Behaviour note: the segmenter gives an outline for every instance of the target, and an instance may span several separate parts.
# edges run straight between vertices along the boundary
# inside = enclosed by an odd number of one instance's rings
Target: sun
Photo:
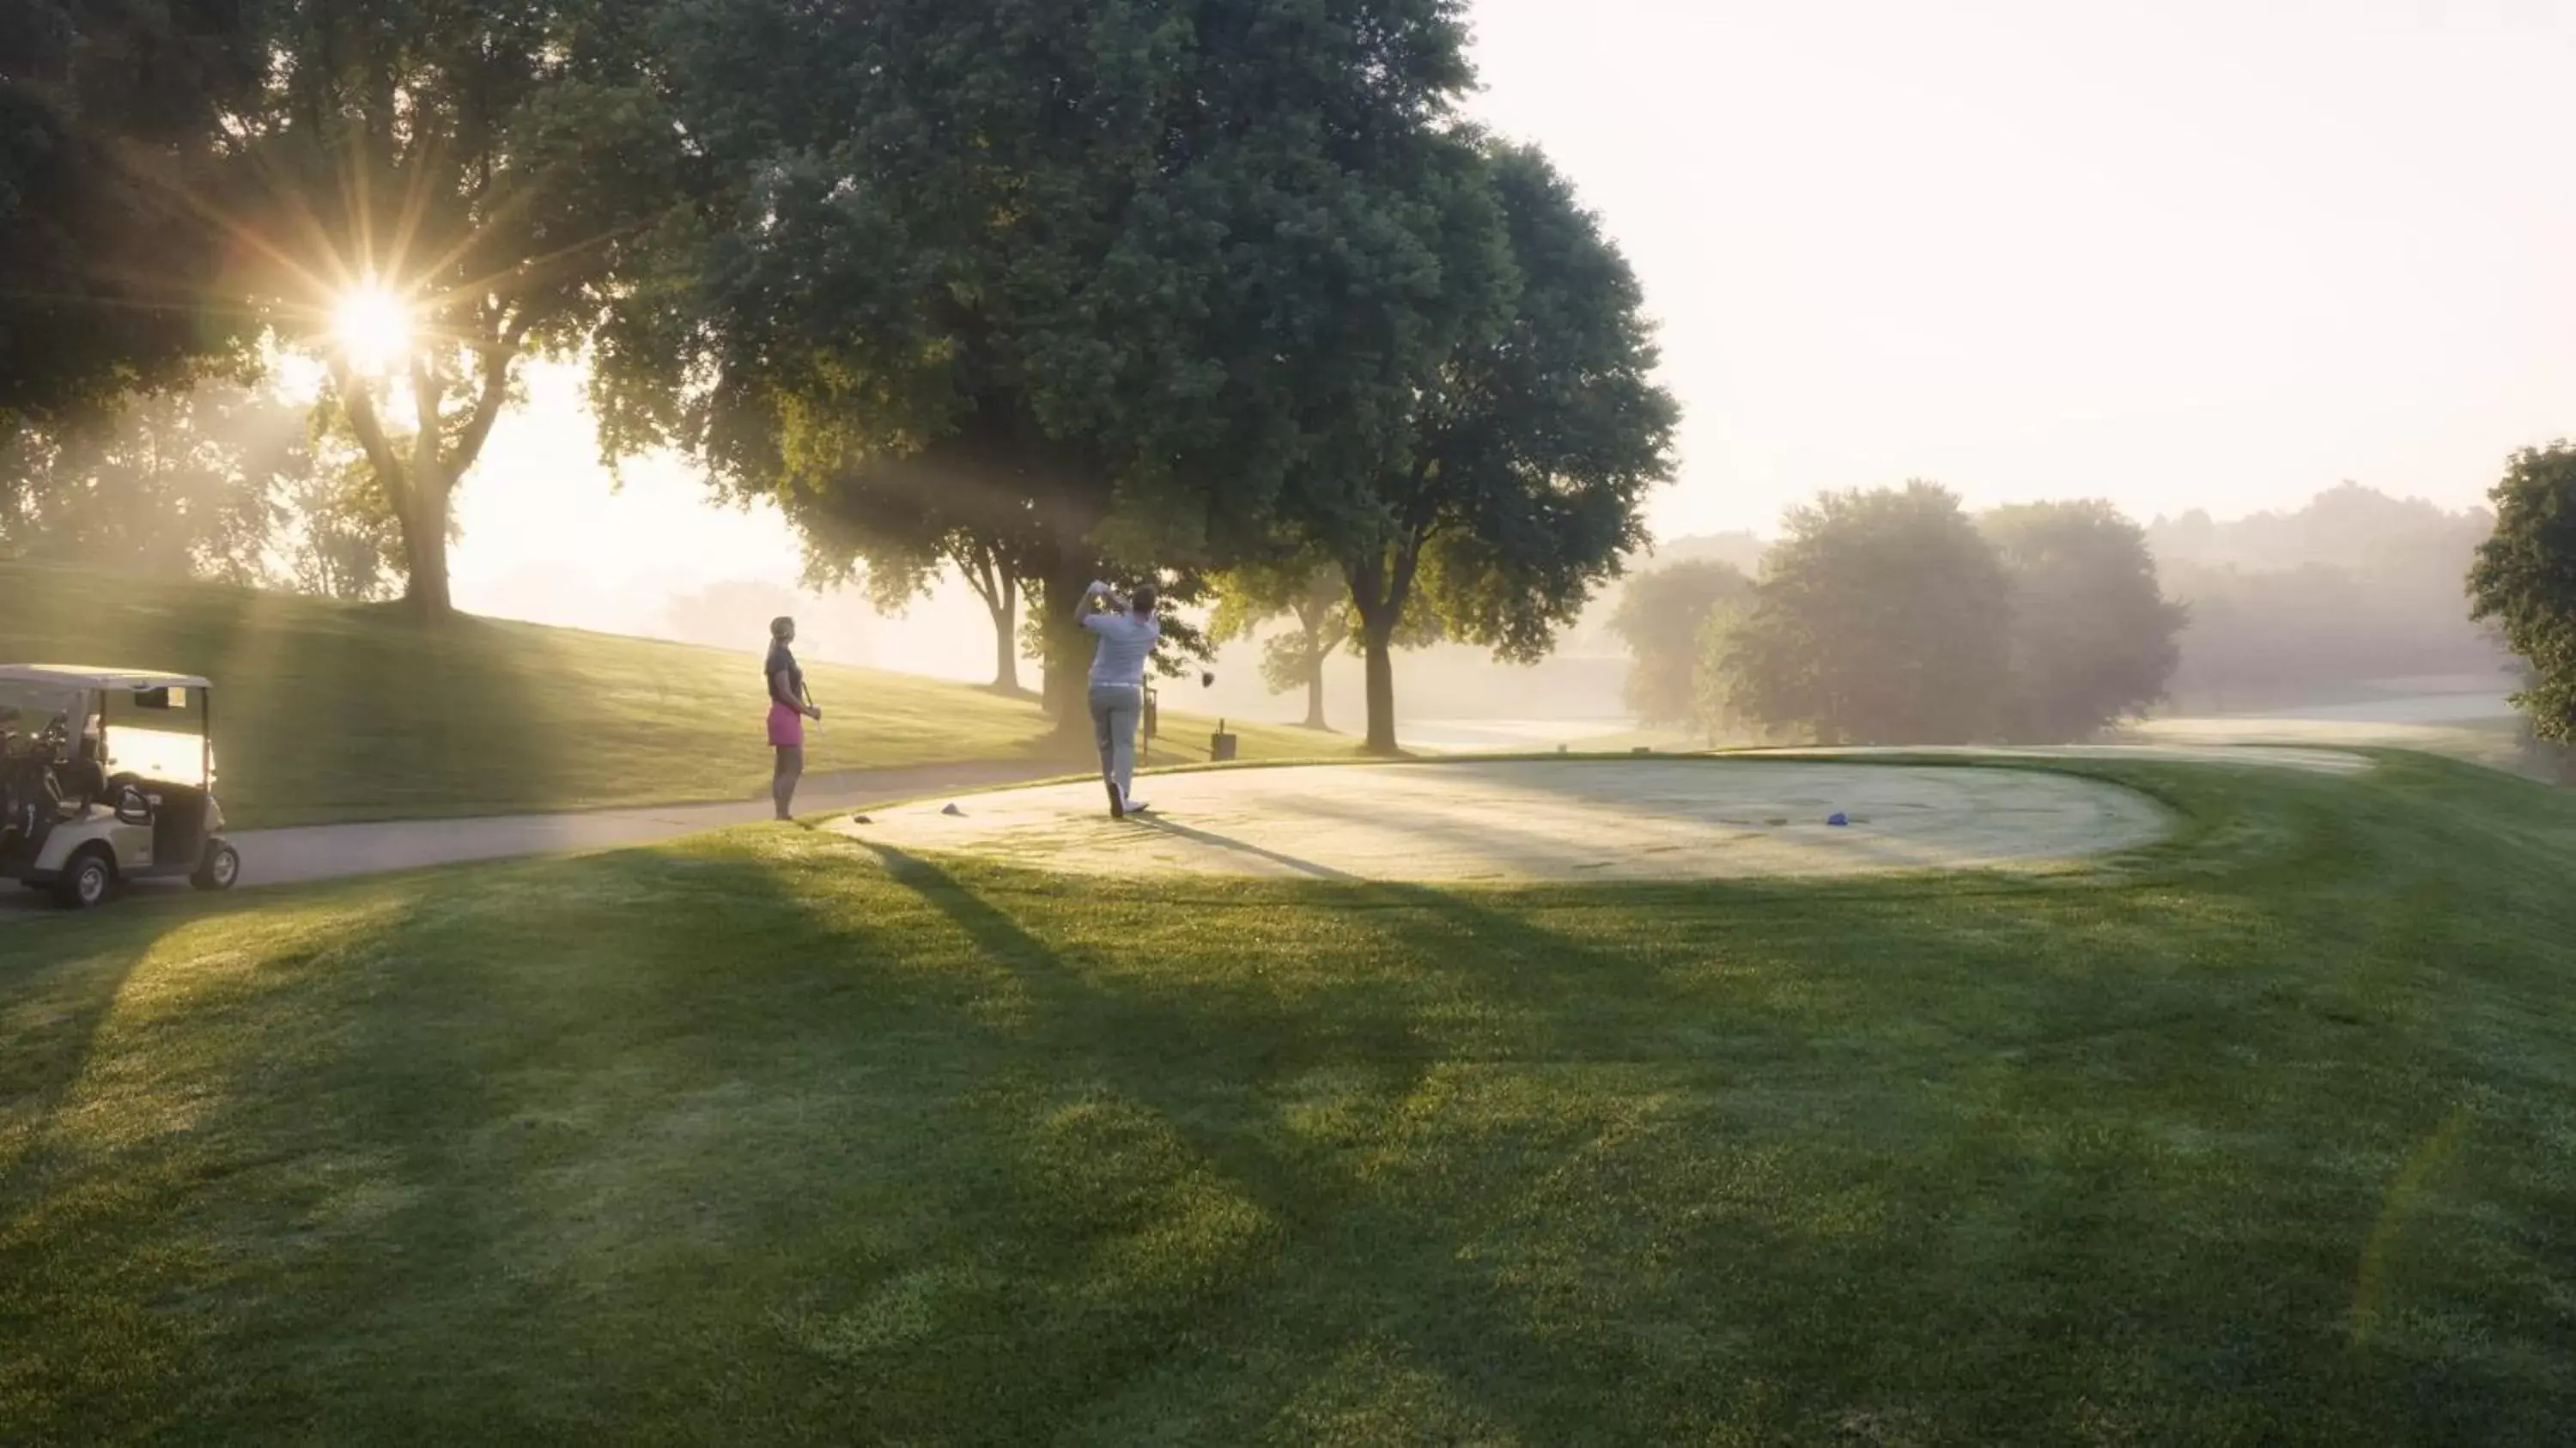
[[[413,329],[410,309],[404,301],[380,286],[368,285],[343,295],[335,309],[335,331],[340,348],[352,367],[364,374],[382,374],[410,353]]]

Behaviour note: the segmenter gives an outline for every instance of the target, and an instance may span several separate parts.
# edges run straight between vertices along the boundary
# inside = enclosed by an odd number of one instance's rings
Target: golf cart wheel
[[[103,850],[93,847],[81,851],[72,858],[55,888],[56,899],[65,908],[75,910],[92,908],[106,901],[114,887],[115,873],[112,858]]]
[[[239,880],[240,858],[236,849],[227,843],[219,841],[211,845],[202,866],[189,878],[195,888],[205,891],[222,891],[231,889]]]

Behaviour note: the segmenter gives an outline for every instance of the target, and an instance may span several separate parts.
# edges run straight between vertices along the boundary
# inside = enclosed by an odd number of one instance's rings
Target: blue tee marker
[[[1830,827],[1840,828],[1849,826],[1850,821],[1847,815],[1839,811],[1829,816],[1826,822]]]

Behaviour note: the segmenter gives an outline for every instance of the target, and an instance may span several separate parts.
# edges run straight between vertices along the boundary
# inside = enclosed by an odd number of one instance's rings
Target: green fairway
[[[89,663],[205,674],[218,685],[216,726],[225,805],[241,829],[347,820],[474,815],[760,796],[771,766],[762,731],[764,689],[757,656],[556,628],[462,617],[430,630],[391,606],[359,607],[236,589],[0,562],[0,661]],[[1088,750],[1059,744],[1035,704],[967,686],[884,672],[818,665],[807,672],[827,719],[809,738],[809,773],[1004,759],[1079,766]],[[1237,726],[1244,758],[1304,758],[1351,753],[1348,740],[1294,729]],[[1210,722],[1173,713],[1153,749],[1157,763],[1205,759]]]
[[[2376,724],[2323,720],[2239,718],[2178,718],[2149,720],[2115,731],[2113,737],[2125,743],[2190,747],[2235,743],[2283,744],[2335,748],[2411,749],[2545,779],[2547,770],[2532,759],[2521,740],[2522,721],[2512,716],[2437,724]]]
[[[2150,789],[2186,822],[2174,841],[2075,875],[1470,892],[1360,884],[1055,880],[772,826],[616,856],[391,878],[214,907],[193,900],[0,926],[0,1433],[7,1442],[1628,1443],[2564,1443],[2576,1412],[2575,798],[2468,766],[2397,755],[2366,778],[2135,764],[2063,766]]]

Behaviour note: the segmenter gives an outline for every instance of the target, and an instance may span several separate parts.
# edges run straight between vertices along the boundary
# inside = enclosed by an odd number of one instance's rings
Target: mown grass
[[[217,684],[215,725],[226,810],[242,829],[365,819],[450,817],[763,796],[771,766],[762,731],[765,691],[757,655],[463,616],[430,629],[393,606],[352,606],[232,588],[0,562],[0,661],[88,663],[202,674]],[[817,664],[808,678],[827,720],[810,735],[808,769],[815,774],[992,760],[1080,766],[1088,750],[1056,739],[1037,705],[977,688],[894,673]],[[1244,758],[1308,758],[1350,753],[1349,741],[1289,728],[1237,727]],[[1210,721],[1173,713],[1153,749],[1163,762],[1205,758]]]
[[[2366,779],[2172,766],[2066,766],[2150,789],[2187,821],[2176,840],[2090,874],[1499,892],[1137,879],[1104,890],[776,826],[615,856],[394,878],[272,897],[236,914],[191,902],[7,926],[0,975],[0,1440],[19,1442],[1639,1443],[2563,1443],[2576,1399],[2576,1013],[2570,999],[2576,800],[2488,772],[2405,755]]]
[[[2176,745],[2186,747],[2236,743],[2305,745],[2353,749],[2399,749],[2433,754],[2544,779],[2548,770],[2533,758],[2521,739],[2522,721],[2511,716],[2433,725],[2375,724],[2335,720],[2240,718],[2164,718],[2145,721],[2111,733],[2112,742]]]

